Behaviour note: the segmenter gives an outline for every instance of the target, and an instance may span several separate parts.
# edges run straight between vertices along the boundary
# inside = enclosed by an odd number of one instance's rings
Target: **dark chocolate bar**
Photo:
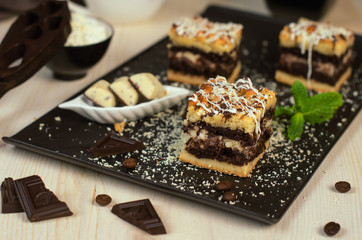
[[[145,149],[145,147],[142,142],[126,137],[120,135],[112,131],[112,132],[107,135],[98,141],[93,145],[90,148],[90,149],[96,157],[101,157],[118,154],[132,152],[136,150],[141,150]]]
[[[124,203],[114,205],[112,209],[112,213],[113,213],[124,220],[153,235],[162,234],[166,234],[166,231],[162,222],[152,205],[148,198],[140,200]]]
[[[21,205],[18,197],[15,190],[14,183],[13,179],[9,177],[10,178],[5,178],[1,185],[1,189],[2,209],[2,213],[13,213],[22,212],[24,211]]]
[[[18,196],[21,204],[26,213],[28,218],[31,222],[38,221],[60,217],[69,216],[73,214],[64,202],[59,201],[53,192],[46,188],[42,180],[39,176],[34,175],[25,178],[19,179],[14,181],[15,189]]]

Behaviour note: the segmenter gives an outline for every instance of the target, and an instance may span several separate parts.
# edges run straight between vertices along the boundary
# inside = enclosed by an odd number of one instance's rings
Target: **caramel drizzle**
[[[268,96],[263,94],[252,85],[250,78],[246,78],[240,79],[234,83],[228,83],[224,77],[218,76],[215,79],[211,78],[205,83],[202,84],[199,91],[192,95],[189,99],[189,104],[204,109],[207,113],[215,115],[220,114],[228,115],[229,114],[240,114],[244,117],[246,115],[254,119],[256,125],[255,132],[259,138],[261,132],[260,125],[260,121],[265,112],[265,106],[264,102],[267,100]]]
[[[299,47],[302,54],[304,54],[308,45],[308,70],[306,78],[308,81],[308,85],[312,74],[312,54],[313,46],[317,45],[322,39],[328,39],[334,41],[338,35],[343,36],[346,40],[351,36],[351,32],[341,27],[334,26],[329,23],[320,23],[301,18],[297,23],[290,23],[288,26],[291,34],[290,37],[291,40],[295,41],[297,37],[301,37],[301,41]]]
[[[216,41],[220,39],[224,39],[227,42],[234,44],[239,33],[242,29],[244,27],[240,24],[231,23],[231,22],[227,23],[211,22],[206,18],[198,17],[193,18],[181,18],[174,24],[177,35],[182,36],[195,37],[195,38],[199,37],[204,38],[207,43],[211,43]]]

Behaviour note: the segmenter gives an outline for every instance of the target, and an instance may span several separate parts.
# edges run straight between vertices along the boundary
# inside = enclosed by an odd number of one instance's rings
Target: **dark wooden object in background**
[[[71,31],[70,22],[70,13],[66,1],[46,0],[41,3],[35,8],[27,11],[19,15],[15,22],[11,25],[0,46],[0,98],[8,91],[24,82],[37,72],[40,68],[46,64],[49,60],[64,44]]]

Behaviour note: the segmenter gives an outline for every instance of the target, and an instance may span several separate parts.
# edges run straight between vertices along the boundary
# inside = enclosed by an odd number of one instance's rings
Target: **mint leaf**
[[[307,105],[308,97],[308,93],[305,87],[301,82],[297,81],[295,81],[292,86],[292,92],[295,102],[296,109],[299,111],[302,111]]]
[[[304,121],[308,122],[312,124],[324,122],[332,118],[335,112],[339,107],[343,105],[343,98],[341,94],[337,92],[333,92],[323,93],[317,94],[311,97],[308,96],[308,93],[304,85],[300,82],[297,81],[293,83],[291,90],[295,101],[295,105],[291,107],[283,106],[277,106],[275,112],[276,117],[283,115],[292,116],[288,129],[288,135],[289,139],[293,141],[299,137],[303,134],[304,126]]]
[[[304,125],[304,118],[302,113],[298,112],[291,118],[290,123],[288,129],[288,136],[291,141],[293,141],[297,138],[301,137],[302,133],[303,135]]]
[[[305,121],[306,121],[313,124],[316,123],[321,123],[326,121],[332,118],[336,109],[341,106],[343,105],[343,98],[341,94],[336,92],[329,92],[327,93],[323,93],[315,95],[309,98],[307,102],[307,106],[303,109],[303,113]]]
[[[275,113],[275,117],[277,117],[283,115],[292,116],[294,113],[294,109],[293,107],[285,106],[276,106]]]

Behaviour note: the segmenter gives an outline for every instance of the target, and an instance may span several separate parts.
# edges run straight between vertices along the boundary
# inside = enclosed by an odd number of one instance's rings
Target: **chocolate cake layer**
[[[344,64],[335,65],[333,64],[336,69],[333,75],[330,75],[323,71],[318,71],[318,67],[320,63],[316,63],[314,59],[313,58],[312,67],[312,71],[311,78],[329,85],[334,86],[341,76],[348,68],[352,63],[352,58],[351,58]],[[301,62],[294,62],[288,61],[282,58],[281,58],[279,62],[278,69],[290,74],[298,76],[303,76],[303,77],[307,76],[308,70],[308,64],[306,61],[305,63]]]
[[[343,63],[343,58],[348,54],[350,53],[348,52],[353,50],[350,48],[348,49],[347,49],[345,53],[339,56],[335,55],[330,56],[324,55],[318,52],[314,51],[312,51],[312,60],[316,62],[329,62],[335,64],[333,65],[338,65]],[[308,51],[304,51],[306,52],[303,54],[302,53],[300,49],[300,48],[295,47],[293,48],[289,48],[281,47],[280,50],[280,54],[292,54],[301,58],[308,59]]]
[[[186,133],[193,129],[197,128],[200,129],[204,129],[208,131],[208,135],[209,137],[220,136],[233,140],[240,141],[241,145],[244,146],[251,146],[255,144],[257,140],[258,140],[256,135],[252,135],[248,133],[246,133],[240,130],[232,130],[228,128],[216,127],[214,127],[202,121],[199,121],[195,122],[188,122],[188,124],[183,126],[183,131]],[[264,116],[261,121],[260,128],[262,133],[266,128],[266,126],[267,122],[273,118],[275,109],[274,108],[270,108],[265,112]]]
[[[201,75],[207,77],[205,78],[213,77],[217,75],[222,75],[226,77],[230,77],[237,64],[239,57],[239,51],[235,49],[236,53],[233,55],[237,55],[234,58],[226,54],[220,55],[213,53],[205,53],[196,49],[191,48],[172,47],[168,49],[168,68],[176,71],[185,72],[194,75]],[[194,62],[188,58],[183,56],[181,58],[177,55],[181,53],[182,54],[186,53],[190,53],[194,54],[198,56]]]
[[[256,145],[246,147],[241,153],[238,149],[226,148],[223,141],[218,136],[210,137],[206,140],[201,140],[199,139],[195,140],[191,138],[186,144],[186,151],[194,155],[199,158],[206,158],[217,159],[218,161],[225,162],[236,165],[240,166],[244,165],[253,160],[262,153],[265,149],[265,144],[272,134],[272,128],[268,127],[260,137]]]
[[[168,48],[169,51],[174,52],[183,52],[188,51],[192,53],[201,55],[210,60],[210,61],[228,63],[232,63],[236,61],[240,58],[240,51],[239,49],[235,49],[228,53],[224,53],[221,55],[217,53],[211,52],[207,53],[196,48],[192,48],[170,45],[172,46]]]

